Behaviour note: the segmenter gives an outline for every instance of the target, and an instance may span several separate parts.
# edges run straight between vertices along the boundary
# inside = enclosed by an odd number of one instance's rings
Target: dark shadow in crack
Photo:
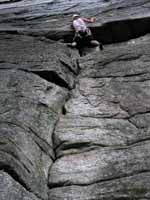
[[[19,2],[23,0],[2,0],[4,1],[0,1],[0,4],[7,4],[10,3],[8,4],[12,3]]]
[[[150,17],[146,17],[144,18],[130,19],[126,20],[114,21],[106,23],[101,26],[95,27],[91,27],[91,30],[95,39],[105,44],[117,43],[130,40],[131,39],[137,38],[139,37],[147,34],[150,33],[150,25],[149,27],[150,21]]]
[[[56,72],[52,71],[45,70],[43,71],[33,71],[31,72],[40,76],[40,77],[48,81],[49,82],[51,82],[61,87],[67,88],[68,90],[72,89],[70,87],[65,80],[62,79]]]

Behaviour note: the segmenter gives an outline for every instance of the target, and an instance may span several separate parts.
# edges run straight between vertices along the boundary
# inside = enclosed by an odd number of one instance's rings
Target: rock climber
[[[72,22],[73,20],[72,24],[73,28],[75,31],[75,35],[73,39],[72,46],[73,47],[78,47],[82,44],[87,43],[85,44],[89,44],[93,46],[99,46],[102,51],[103,49],[103,48],[102,44],[98,42],[99,41],[93,39],[93,36],[90,29],[87,27],[86,22],[89,23],[94,23],[96,20],[96,18],[94,17],[87,19],[89,18],[84,18],[77,14],[74,14],[72,17]]]

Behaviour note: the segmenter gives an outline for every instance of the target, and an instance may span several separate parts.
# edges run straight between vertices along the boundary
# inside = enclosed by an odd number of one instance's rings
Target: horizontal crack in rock
[[[134,173],[128,174],[130,175],[125,175],[111,178],[94,181],[86,184],[85,183],[83,184],[71,184],[70,181],[67,181],[53,184],[49,184],[49,189],[51,190],[55,188],[60,188],[68,186],[89,186],[95,184],[107,182],[116,180],[120,180],[120,179],[132,177],[132,176],[137,175],[148,173],[150,173],[150,170],[140,170],[142,171],[138,171]]]

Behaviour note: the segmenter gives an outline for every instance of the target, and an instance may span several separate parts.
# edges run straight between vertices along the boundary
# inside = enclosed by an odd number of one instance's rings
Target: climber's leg
[[[75,48],[76,46],[77,48],[77,42],[73,41],[75,42],[72,42],[71,46]]]
[[[91,40],[90,43],[92,46],[99,46],[100,50],[103,50],[103,45],[99,42],[96,40]]]
[[[99,46],[101,44],[96,40],[91,40],[90,43],[92,46]]]

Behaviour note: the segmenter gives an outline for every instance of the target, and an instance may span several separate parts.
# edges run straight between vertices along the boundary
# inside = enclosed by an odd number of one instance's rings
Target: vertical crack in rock
[[[68,114],[67,113],[65,106],[63,106],[62,110],[62,114],[64,115]]]
[[[50,170],[48,185],[50,189],[49,198],[54,200],[67,198],[68,196],[72,199],[108,199],[131,199],[150,196],[149,189],[150,183],[148,180],[150,169],[150,164],[149,159],[150,155],[149,142],[149,129],[142,129],[144,122],[144,116],[147,116],[145,127],[149,122],[149,112],[150,108],[148,103],[150,99],[149,92],[149,49],[150,39],[148,35],[144,43],[142,38],[132,40],[127,43],[121,44],[115,47],[108,47],[103,54],[93,53],[80,59],[81,70],[76,82],[76,86],[71,92],[71,96],[62,109],[63,114],[60,117],[54,132],[54,138],[56,150],[56,159]],[[146,75],[148,77],[144,82],[140,80]],[[148,97],[143,100],[142,95]],[[110,59],[112,62],[104,63]],[[112,193],[107,194],[109,189]],[[137,124],[135,124],[137,118]]]

